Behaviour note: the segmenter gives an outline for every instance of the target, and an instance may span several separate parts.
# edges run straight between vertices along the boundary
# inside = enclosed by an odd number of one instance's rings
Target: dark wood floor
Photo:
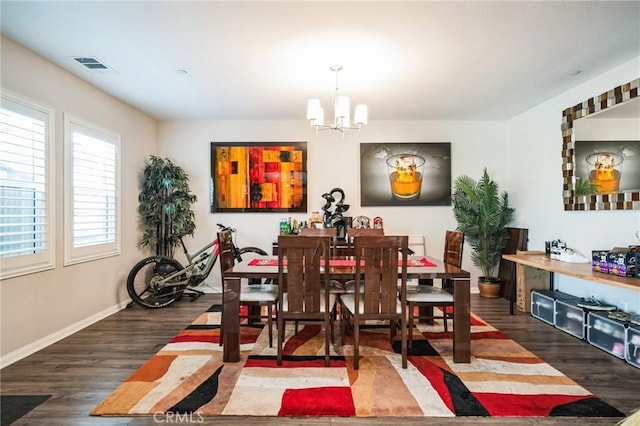
[[[220,299],[214,295],[205,295],[195,302],[183,301],[162,310],[150,310],[134,306],[109,317],[0,371],[0,393],[5,394],[49,394],[53,396],[14,424],[18,425],[150,425],[170,422],[163,418],[156,421],[151,417],[91,417],[87,414],[134,371],[207,308]],[[508,302],[503,299],[484,299],[472,294],[472,311],[570,377],[606,402],[627,414],[640,406],[640,370],[526,314],[508,315]],[[203,420],[193,417],[192,423],[200,424],[323,425],[389,425],[393,424],[414,425],[434,424],[479,425],[489,424],[517,426],[522,425],[613,425],[621,419],[604,418],[434,418],[390,419],[312,418],[216,417]]]

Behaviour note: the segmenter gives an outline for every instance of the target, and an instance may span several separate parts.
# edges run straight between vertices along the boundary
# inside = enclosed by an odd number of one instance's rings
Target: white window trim
[[[47,116],[46,122],[47,130],[45,146],[46,176],[45,190],[46,208],[46,249],[40,253],[5,258],[0,260],[0,279],[6,279],[47,270],[55,268],[55,199],[55,169],[54,164],[55,154],[54,150],[55,146],[54,140],[55,128],[55,109],[48,106],[1,88],[0,98],[1,102],[11,102],[24,109],[36,111]]]
[[[64,125],[64,218],[64,266],[96,260],[121,254],[121,135],[91,123],[67,113],[63,113]],[[113,139],[116,150],[116,237],[114,243],[94,245],[83,247],[74,248],[74,217],[73,210],[74,206],[73,193],[73,154],[72,139],[73,129],[80,127],[85,134],[94,134],[98,139],[107,136]]]

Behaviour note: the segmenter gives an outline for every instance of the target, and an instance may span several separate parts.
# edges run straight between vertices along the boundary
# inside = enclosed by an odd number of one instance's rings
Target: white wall
[[[634,119],[630,118],[606,119],[591,119],[590,121],[589,116],[585,119],[580,119],[575,122],[573,129],[576,140],[595,141],[593,140],[612,141],[618,140],[635,141],[640,140],[640,117]],[[634,102],[640,102],[640,98],[634,98]]]
[[[529,228],[529,250],[544,250],[544,241],[558,239],[566,241],[567,245],[590,257],[592,250],[605,249],[639,243],[634,233],[640,229],[640,211],[564,211],[562,192],[561,150],[562,146],[561,126],[563,110],[640,76],[640,56],[546,102],[510,120],[509,125],[508,149],[506,154],[507,186],[512,204],[517,208],[516,225]],[[620,297],[610,289],[597,290],[604,300],[618,304]],[[636,292],[631,297],[631,302],[640,312],[640,293]],[[590,289],[583,281],[587,297]]]
[[[386,234],[416,234],[425,236],[427,254],[442,257],[445,230],[457,227],[451,207],[360,207],[359,146],[360,142],[451,142],[452,158],[452,179],[463,173],[478,178],[486,165],[490,174],[499,182],[505,182],[506,122],[423,121],[419,122],[372,121],[360,132],[346,134],[344,138],[337,132],[327,131],[316,134],[304,120],[285,122],[245,121],[179,121],[158,123],[158,155],[164,156],[183,166],[190,176],[191,189],[199,198],[195,207],[197,229],[193,240],[187,242],[190,248],[202,245],[215,236],[217,222],[238,228],[238,243],[243,246],[254,245],[270,252],[272,242],[277,238],[281,213],[210,213],[209,198],[210,159],[209,154],[210,142],[265,142],[308,141],[308,212],[304,214],[290,214],[293,219],[307,220],[313,211],[320,211],[325,202],[321,195],[335,187],[345,190],[346,203],[351,204],[347,214],[351,216],[365,215],[369,217],[382,216]],[[463,265],[477,277],[479,273],[469,260],[470,251],[466,250]],[[215,289],[220,287],[219,270],[206,283]]]
[[[54,270],[3,280],[0,285],[1,337],[1,365],[5,366],[86,326],[118,310],[130,300],[126,291],[125,280],[130,268],[144,253],[137,249],[138,229],[137,199],[138,191],[138,176],[148,154],[155,152],[156,122],[129,106],[104,93],[3,37],[1,41],[1,82],[2,88],[55,108],[55,214],[57,233]],[[63,267],[63,115],[64,111],[121,134],[122,162],[122,255],[101,260]]]

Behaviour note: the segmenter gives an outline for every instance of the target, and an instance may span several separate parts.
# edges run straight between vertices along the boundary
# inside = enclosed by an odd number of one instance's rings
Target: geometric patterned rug
[[[219,341],[220,307],[213,306],[145,363],[92,411],[90,415],[126,416],[165,413],[196,414],[201,417],[218,415],[267,416],[448,417],[463,416],[527,416],[624,417],[623,413],[603,401],[475,315],[471,314],[471,364],[460,364],[452,362],[452,333],[444,333],[441,321],[433,325],[419,324],[414,331],[413,347],[409,352],[409,367],[402,370],[399,342],[389,343],[388,328],[371,325],[360,332],[360,370],[353,370],[353,336],[336,337],[331,349],[331,366],[324,367],[324,332],[317,323],[301,324],[297,336],[287,327],[283,366],[276,366],[276,347],[269,348],[267,330],[259,326],[241,326],[241,358],[239,363],[223,363]]]

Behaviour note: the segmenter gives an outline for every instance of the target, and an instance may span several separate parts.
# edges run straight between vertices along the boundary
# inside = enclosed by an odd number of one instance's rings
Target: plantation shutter
[[[114,242],[116,238],[116,188],[115,147],[113,143],[93,138],[79,132],[73,132],[73,211],[74,221],[73,244],[76,247]]]
[[[65,116],[67,160],[66,169],[66,191],[71,194],[70,201],[65,200],[66,218],[65,264],[74,263],[117,254],[119,249],[119,136],[113,134],[77,119]]]
[[[0,258],[40,253],[47,248],[47,199],[46,195],[47,181],[46,147],[47,116],[36,112],[26,115],[2,107],[0,113]]]
[[[54,109],[5,90],[0,92],[0,280],[54,268],[54,250],[53,243],[55,236],[53,199],[54,201],[53,168],[54,148],[51,130],[54,126]]]

